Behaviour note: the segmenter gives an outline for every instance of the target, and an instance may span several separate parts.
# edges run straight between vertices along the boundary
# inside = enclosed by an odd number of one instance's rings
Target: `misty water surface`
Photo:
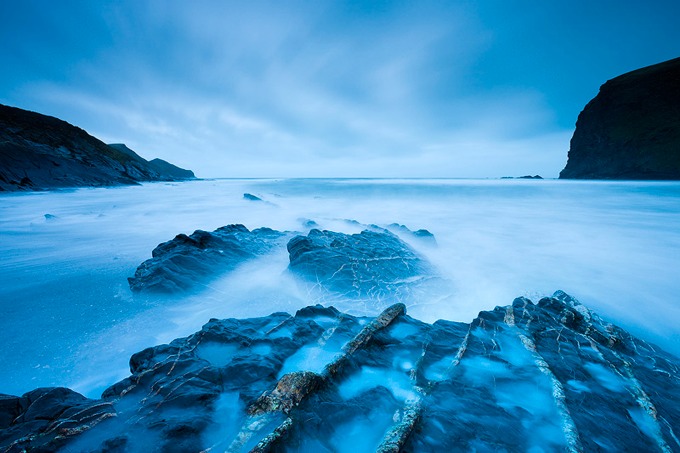
[[[680,350],[680,308],[677,301],[680,290],[680,183],[493,180],[210,180],[173,184],[158,183],[131,187],[4,195],[0,197],[0,340],[2,345],[0,393],[20,394],[38,386],[69,386],[94,397],[113,382],[127,375],[128,356],[142,349],[198,330],[209,318],[256,316],[297,309],[317,301],[285,272],[288,261],[286,251],[247,264],[194,293],[174,298],[133,297],[126,280],[157,244],[196,229],[211,230],[230,223],[306,232],[305,221],[314,220],[322,228],[354,233],[362,228],[346,220],[382,226],[396,222],[414,229],[426,228],[436,236],[437,248],[413,243],[450,283],[450,294],[429,297],[409,307],[409,314],[429,322],[441,318],[468,322],[480,311],[509,303],[520,294],[535,299],[562,288],[604,317],[677,355]],[[358,314],[371,314],[379,309],[337,300],[336,307]],[[243,192],[255,194],[266,202],[243,200]]]

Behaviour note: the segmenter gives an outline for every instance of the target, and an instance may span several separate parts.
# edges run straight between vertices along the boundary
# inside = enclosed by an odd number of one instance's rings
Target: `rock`
[[[424,243],[431,245],[436,245],[436,241],[435,237],[431,232],[426,229],[421,229],[413,231],[404,225],[393,223],[386,227],[389,231],[408,236],[420,240]]]
[[[500,178],[502,179],[544,179],[539,175],[533,175],[535,176],[527,175],[523,175],[525,176],[516,177],[506,176]]]
[[[628,179],[651,180],[680,180],[680,79],[680,57],[665,62],[633,71],[610,80],[600,87],[598,95],[590,101],[579,115],[569,151],[567,164],[560,174],[560,179]]]
[[[388,230],[365,230],[358,234],[349,235],[325,230],[311,229],[307,236],[297,236],[291,239],[287,245],[290,261],[289,269],[297,275],[317,286],[343,297],[359,300],[399,301],[411,294],[413,287],[435,276],[432,267],[409,246]]]
[[[131,290],[138,292],[143,291],[169,293],[185,291],[203,283],[210,278],[231,270],[248,260],[269,253],[277,247],[282,247],[288,234],[267,228],[261,228],[250,231],[244,225],[228,225],[211,232],[196,230],[192,235],[179,234],[173,239],[157,246],[152,253],[152,258],[142,263],[128,280]]]
[[[317,228],[317,230],[320,226],[317,222],[311,219],[301,218],[297,219],[302,225],[305,229],[310,229]]]
[[[0,396],[0,447],[5,451],[52,451],[62,447],[85,432],[96,427],[102,422],[117,415],[111,403],[107,402],[91,400],[69,389],[63,388],[40,388],[27,393],[20,397]]]
[[[280,312],[262,318],[211,320],[196,334],[145,350],[131,357],[131,376],[106,390],[99,401],[90,400],[66,389],[39,389],[20,397],[0,395],[0,451],[205,451],[336,451],[349,448],[359,451],[534,451],[674,451],[680,448],[675,428],[680,417],[680,360],[610,324],[561,291],[536,303],[524,298],[514,299],[513,304],[481,312],[470,324],[444,321],[427,324],[407,316],[403,305],[394,305],[375,318],[359,318],[317,305],[300,310],[293,316]]]
[[[251,201],[263,201],[261,198],[249,193],[244,193],[243,196],[244,199]]]
[[[151,164],[123,145],[107,145],[81,129],[56,118],[0,104],[0,190],[6,191],[25,190],[40,190],[63,187],[106,186],[125,184],[134,184],[144,181],[161,181],[191,178],[186,172],[178,178],[178,171],[188,172],[173,166],[172,170],[157,163]]]

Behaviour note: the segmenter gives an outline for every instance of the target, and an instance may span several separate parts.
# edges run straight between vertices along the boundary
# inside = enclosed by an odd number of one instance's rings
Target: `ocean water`
[[[355,234],[363,228],[355,223],[385,225],[397,222],[413,229],[426,228],[436,236],[436,248],[413,241],[412,245],[436,266],[439,273],[449,282],[450,292],[410,303],[408,313],[429,322],[441,318],[469,322],[479,311],[510,303],[519,295],[535,300],[562,288],[605,318],[679,356],[680,347],[680,183],[531,180],[387,180],[376,179],[270,180],[208,180],[180,183],[153,183],[140,186],[1,195],[0,205],[0,393],[19,394],[40,386],[68,386],[92,397],[128,374],[128,357],[141,349],[193,333],[211,318],[261,316],[277,311],[292,312],[318,300],[285,271],[288,261],[285,251],[249,263],[189,294],[164,298],[132,295],[125,281],[158,243],[197,229],[211,230],[230,223],[306,232],[305,222],[312,219],[323,228]],[[336,301],[336,307],[357,314],[375,314],[381,307],[356,305],[349,301]],[[264,203],[243,199],[245,192],[260,196]]]

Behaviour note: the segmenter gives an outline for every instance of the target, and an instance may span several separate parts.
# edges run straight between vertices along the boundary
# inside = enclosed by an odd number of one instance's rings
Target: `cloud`
[[[101,49],[72,65],[65,80],[53,77],[27,83],[19,91],[39,110],[58,115],[108,141],[124,142],[147,157],[159,157],[193,169],[199,176],[361,176],[436,177],[498,176],[500,171],[525,174],[535,167],[548,176],[556,176],[564,160],[544,156],[566,155],[567,134],[553,125],[552,114],[541,94],[527,88],[470,87],[475,62],[489,44],[490,34],[468,10],[455,6],[431,8],[392,1],[372,9],[352,4],[293,3],[284,5],[258,2],[218,4],[200,1],[159,3],[112,2],[100,11],[106,27],[89,31],[92,39],[103,36]],[[88,8],[74,11],[74,22],[97,13]]]

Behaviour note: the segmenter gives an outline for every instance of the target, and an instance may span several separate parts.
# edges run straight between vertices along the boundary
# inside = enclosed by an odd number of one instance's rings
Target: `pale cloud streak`
[[[67,81],[31,81],[18,89],[38,109],[61,117],[110,142],[124,142],[147,158],[159,157],[192,169],[202,177],[316,177],[338,176],[425,177],[490,177],[538,172],[553,178],[562,167],[568,146],[568,133],[553,124],[551,111],[538,91],[525,88],[470,88],[476,59],[489,45],[491,35],[468,10],[456,7],[431,10],[393,3],[379,11],[349,11],[335,3],[250,3],[218,5],[209,2],[112,3],[102,10],[112,43],[71,67]]]

